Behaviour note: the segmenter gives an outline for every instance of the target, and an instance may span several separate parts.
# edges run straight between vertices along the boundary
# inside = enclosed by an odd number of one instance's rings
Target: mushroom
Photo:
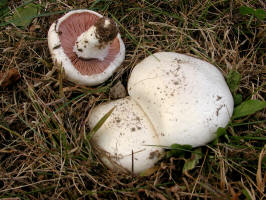
[[[215,133],[219,127],[225,127],[229,121],[232,114],[234,105],[233,98],[221,72],[214,66],[204,61],[186,55],[170,52],[159,52],[147,57],[134,68],[130,76],[128,83],[128,92],[131,97],[141,108],[149,119],[156,131],[159,137],[161,145],[169,146],[174,143],[191,145],[194,147],[205,145],[215,138]]]
[[[101,150],[105,151],[105,154],[101,155],[101,160],[109,167],[113,169],[126,169],[126,170],[137,174],[153,166],[158,159],[162,148],[158,148],[159,142],[158,135],[157,135],[148,119],[137,104],[129,97],[101,104],[95,107],[91,112],[89,119],[89,126],[94,127],[101,118],[110,110],[115,107],[112,113],[109,117],[92,138],[94,144],[96,144]]]
[[[52,24],[48,32],[48,46],[54,62],[58,64],[62,65],[67,79],[78,84],[93,86],[101,83],[108,79],[120,65],[123,61],[125,57],[125,47],[118,30],[117,26],[113,20],[104,17],[98,13],[90,10],[76,10],[74,11],[70,11]]]
[[[173,144],[190,145],[194,147],[205,145],[216,137],[215,133],[219,127],[225,127],[229,121],[232,115],[234,105],[233,98],[221,72],[214,66],[204,61],[188,56],[171,52],[160,52],[149,56],[135,66],[131,73],[128,83],[128,89],[129,97],[99,105],[91,111],[89,118],[89,125],[92,129],[102,117],[113,107],[116,108],[104,124],[96,133],[93,137],[93,142],[110,155],[108,156],[102,156],[103,163],[112,168],[117,164],[123,168],[130,170],[132,165],[134,165],[134,172],[139,173],[152,166],[158,160],[158,156],[162,150],[161,146],[169,146]],[[134,162],[130,159],[134,154]]]

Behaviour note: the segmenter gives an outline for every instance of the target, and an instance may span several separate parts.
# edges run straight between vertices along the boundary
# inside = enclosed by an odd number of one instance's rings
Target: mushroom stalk
[[[75,52],[78,57],[84,59],[97,59],[101,61],[103,61],[107,55],[109,50],[110,45],[114,39],[117,35],[118,31],[115,23],[111,20],[107,18],[100,18],[96,23],[96,24],[92,26],[78,37],[73,48],[73,52]]]
[[[97,27],[93,26],[90,28],[85,32],[80,35],[77,39],[74,48],[73,46],[73,51],[76,53],[79,58],[88,59],[97,59],[103,61],[107,54],[108,54],[108,50],[110,46],[107,42],[106,44],[101,46],[100,42],[96,35],[96,28]]]

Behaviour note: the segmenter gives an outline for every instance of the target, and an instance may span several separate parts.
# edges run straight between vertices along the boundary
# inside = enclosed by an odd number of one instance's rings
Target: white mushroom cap
[[[113,42],[109,43],[108,44],[107,48],[103,49],[106,51],[100,56],[100,59],[85,59],[79,58],[74,51],[75,49],[74,47],[78,37],[85,32],[96,23],[98,19],[102,18],[103,16],[93,11],[87,10],[76,10],[68,13],[62,17],[52,24],[48,32],[48,46],[54,62],[60,64],[64,69],[65,74],[66,78],[73,82],[84,85],[96,85],[101,83],[108,79],[115,71],[120,65],[123,61],[125,57],[125,47],[119,32]],[[106,54],[108,49],[108,54]]]
[[[159,143],[158,137],[148,119],[140,108],[129,96],[125,98],[101,104],[93,109],[89,118],[89,125],[92,129],[104,115],[114,107],[115,108],[110,116],[92,138],[93,142],[103,150],[109,154],[109,156],[102,156],[102,161],[111,168],[116,169],[118,165],[127,170],[128,171],[132,171],[132,150],[133,152],[133,172],[137,174],[153,166],[156,161],[157,161],[161,151],[161,147],[158,147]],[[148,146],[150,145],[156,145],[154,146]]]
[[[233,111],[233,99],[229,89],[220,71],[212,65],[204,61],[188,56],[176,53],[168,52],[160,52],[146,58],[135,67],[132,72],[128,82],[128,91],[131,98],[135,100],[145,113],[153,125],[159,136],[160,144],[168,146],[174,143],[183,144],[188,144],[194,147],[204,145],[215,138],[215,133],[218,127],[225,127],[229,121]]]

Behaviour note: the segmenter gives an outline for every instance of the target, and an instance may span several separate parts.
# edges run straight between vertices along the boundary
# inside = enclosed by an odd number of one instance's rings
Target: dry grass
[[[131,175],[115,173],[105,168],[98,159],[86,138],[89,131],[86,122],[91,106],[110,99],[109,88],[119,80],[126,86],[130,70],[142,59],[148,56],[150,52],[167,51],[180,52],[206,60],[220,68],[225,76],[233,69],[238,71],[242,77],[238,92],[245,98],[265,100],[265,22],[253,17],[239,14],[239,7],[244,6],[266,9],[262,0],[220,0],[216,1],[202,0],[167,1],[163,0],[95,1],[39,0],[35,2],[41,6],[40,14],[47,13],[49,14],[35,18],[26,30],[10,25],[0,27],[0,70],[5,71],[14,67],[19,70],[22,77],[18,83],[0,89],[0,198],[15,197],[22,199],[163,199],[261,199],[265,199],[264,186],[266,178],[265,171],[265,112],[261,111],[249,117],[233,121],[228,130],[228,134],[219,139],[219,143],[200,148],[204,154],[197,167],[185,174],[181,174],[184,160],[177,157],[163,158],[154,174],[147,177],[132,177]],[[116,19],[120,24],[120,31],[126,46],[126,60],[116,74],[104,84],[93,88],[77,86],[64,80],[57,66],[53,66],[48,50],[46,38],[49,25],[62,14],[53,14],[59,11],[66,11],[75,8],[89,8]],[[22,1],[9,1],[10,14]]]

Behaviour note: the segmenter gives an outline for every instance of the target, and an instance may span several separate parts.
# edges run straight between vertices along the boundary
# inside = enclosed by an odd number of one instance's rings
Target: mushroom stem
[[[78,37],[73,48],[73,52],[75,52],[79,58],[88,59],[97,59],[103,61],[106,56],[107,56],[109,49],[110,45],[117,35],[118,34],[118,30],[116,26],[115,22],[107,18],[100,18],[96,23]]]

